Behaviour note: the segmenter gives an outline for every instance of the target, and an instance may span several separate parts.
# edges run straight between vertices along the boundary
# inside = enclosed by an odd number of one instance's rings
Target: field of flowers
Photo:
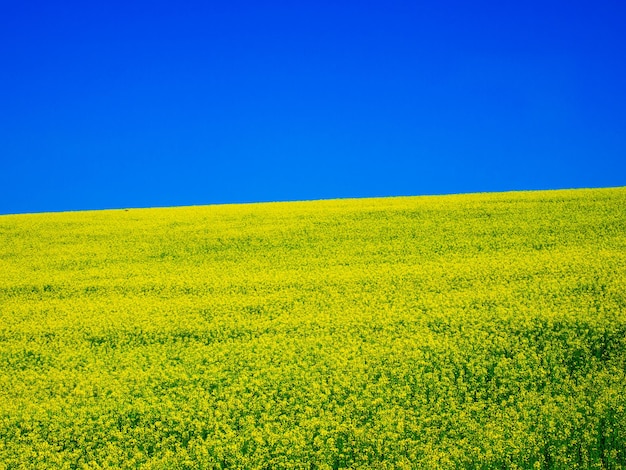
[[[0,469],[81,468],[203,469],[220,468],[262,469],[419,468],[626,469],[626,188],[393,198],[0,216]]]

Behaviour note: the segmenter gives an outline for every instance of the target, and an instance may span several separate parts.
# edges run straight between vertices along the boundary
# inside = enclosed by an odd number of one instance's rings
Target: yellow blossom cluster
[[[0,217],[0,469],[166,469],[370,469],[626,469],[626,188],[387,198],[14,215]]]

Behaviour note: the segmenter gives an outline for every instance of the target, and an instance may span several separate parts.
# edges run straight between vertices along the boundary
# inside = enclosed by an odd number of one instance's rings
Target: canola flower
[[[626,469],[626,188],[605,189],[506,193],[15,215],[0,217],[0,469],[59,468],[294,469],[391,468]]]

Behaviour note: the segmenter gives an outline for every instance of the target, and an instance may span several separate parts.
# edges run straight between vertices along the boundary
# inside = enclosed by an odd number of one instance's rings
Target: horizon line
[[[265,200],[223,202],[171,205],[139,206],[127,206],[113,207],[59,210],[24,212],[16,212],[0,213],[0,217],[9,216],[35,215],[56,214],[88,212],[119,211],[188,208],[226,206],[240,205],[244,206],[266,204],[310,203],[315,202],[350,200],[382,199],[397,198],[441,197],[452,196],[496,194],[539,192],[551,192],[585,190],[604,190],[626,188],[626,184],[617,186],[600,186],[570,187],[531,189],[513,189],[498,191],[477,191],[441,193],[407,194],[401,194],[365,196],[326,197],[306,199],[287,199]]]

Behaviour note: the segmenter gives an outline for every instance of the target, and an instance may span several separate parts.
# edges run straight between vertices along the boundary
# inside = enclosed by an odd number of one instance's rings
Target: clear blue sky
[[[0,213],[245,202],[626,185],[626,4],[621,1],[351,1],[207,1],[203,2],[115,1],[91,2],[0,0]]]

